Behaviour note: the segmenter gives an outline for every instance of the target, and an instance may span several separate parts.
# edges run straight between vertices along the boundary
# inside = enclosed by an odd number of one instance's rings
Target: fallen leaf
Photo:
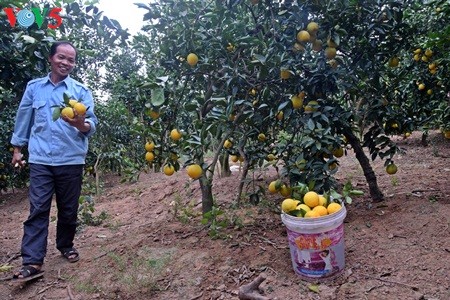
[[[308,286],[309,290],[313,291],[311,292],[319,293],[319,287],[318,285],[314,285],[312,284]]]

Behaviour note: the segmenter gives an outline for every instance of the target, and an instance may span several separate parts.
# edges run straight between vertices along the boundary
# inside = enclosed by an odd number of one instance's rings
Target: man
[[[79,253],[74,247],[73,242],[76,230],[78,203],[81,191],[83,168],[88,147],[88,139],[96,130],[97,119],[94,113],[94,105],[91,92],[83,85],[69,76],[76,63],[77,51],[71,43],[64,41],[56,42],[51,46],[49,58],[51,72],[45,77],[29,81],[17,112],[15,127],[11,142],[14,148],[12,162],[14,166],[22,167],[25,162],[22,158],[21,149],[28,144],[30,175],[29,197],[30,211],[28,218],[24,223],[24,231],[21,248],[22,262],[22,268],[12,276],[14,280],[27,281],[43,275],[42,267],[46,253],[50,211],[53,194],[56,196],[57,218],[56,247],[69,262],[76,262],[79,258]],[[72,119],[64,116],[54,121],[52,117],[55,106],[61,106],[64,92],[84,104],[88,109],[86,113],[82,115],[76,113]]]

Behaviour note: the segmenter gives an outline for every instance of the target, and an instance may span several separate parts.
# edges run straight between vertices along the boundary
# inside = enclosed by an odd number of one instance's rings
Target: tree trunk
[[[240,178],[240,182],[238,188],[236,198],[237,196],[236,203],[240,205],[240,201],[244,186],[245,182],[249,169],[249,163],[247,159],[245,159],[243,165],[242,172]]]
[[[421,144],[423,147],[427,147],[428,146],[428,142],[427,140],[428,136],[428,132],[424,132],[423,131],[421,140]]]
[[[384,200],[384,196],[378,186],[376,176],[372,168],[369,160],[365,154],[358,139],[351,130],[346,128],[343,132],[348,141],[355,151],[355,155],[361,166],[363,170],[366,180],[368,184],[371,197],[374,202],[380,202]]]
[[[227,153],[220,155],[220,158],[219,158],[221,170],[220,171],[220,177],[229,177],[231,176],[231,172],[229,162],[229,157],[228,153]]]
[[[202,211],[203,215],[206,213],[211,211],[213,207],[213,201],[212,186],[212,182],[205,176],[203,176],[199,179],[202,196]]]

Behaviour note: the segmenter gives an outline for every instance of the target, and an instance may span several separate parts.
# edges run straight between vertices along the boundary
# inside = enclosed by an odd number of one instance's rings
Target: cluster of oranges
[[[85,115],[87,110],[90,109],[87,107],[81,102],[64,93],[64,104],[59,108],[60,116],[64,116],[69,118],[72,119],[75,117],[75,114],[80,115]]]
[[[290,198],[284,199],[281,205],[281,208],[284,213],[297,217],[312,218],[316,218],[332,214],[338,212],[342,207],[340,203],[334,202],[330,202],[323,196],[313,191],[308,191],[303,197],[302,201]]]
[[[203,170],[201,166],[197,164],[192,164],[186,167],[186,171],[189,177],[193,179],[198,179],[203,175]],[[145,160],[150,163],[155,160],[155,150],[156,146],[153,141],[147,141],[145,145],[146,154],[145,155]],[[164,164],[163,169],[163,173],[168,176],[170,176],[174,174],[176,170],[172,163],[169,162]],[[177,141],[181,139],[182,135],[177,129],[173,129],[170,134],[171,139]],[[171,153],[170,159],[174,161],[178,160],[178,155],[175,153]]]
[[[296,41],[293,47],[293,51],[304,51],[307,44],[310,43],[312,51],[318,52],[323,51],[325,57],[328,63],[332,68],[336,68],[339,64],[336,60],[338,44],[330,37],[327,40],[325,49],[323,50],[324,46],[322,41],[317,36],[319,29],[319,24],[313,21],[308,23],[305,29],[299,31],[296,36]],[[303,90],[301,92],[292,96],[291,99],[292,105],[294,109],[304,109],[305,113],[311,113],[318,110],[319,103],[315,100],[311,100],[304,104],[306,94]],[[292,71],[285,67],[281,67],[280,74],[281,79],[286,80],[291,77]]]
[[[418,62],[422,61],[423,63],[427,63],[429,72],[433,75],[436,74],[437,70],[438,70],[438,66],[436,62],[432,62],[431,60],[433,56],[433,52],[431,49],[427,49],[423,52],[421,48],[419,48],[413,51],[413,57],[414,61]],[[426,83],[418,81],[417,86],[419,91],[424,91],[426,90],[427,95],[431,95],[433,94],[433,90],[429,88],[427,89]]]
[[[155,152],[154,154],[155,147],[155,143],[152,141],[147,141],[145,145],[146,155],[145,153],[145,158],[147,162],[153,162],[155,158]],[[181,139],[182,135],[180,131],[177,129],[172,129],[170,133],[170,137],[173,141],[177,141]],[[169,176],[173,174],[175,170],[174,166],[170,164],[166,164],[163,168],[164,173]],[[175,161],[179,157],[174,157]]]

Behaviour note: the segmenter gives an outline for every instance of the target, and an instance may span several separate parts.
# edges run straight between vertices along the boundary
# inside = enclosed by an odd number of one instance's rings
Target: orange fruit
[[[319,205],[319,196],[316,192],[312,191],[310,191],[306,193],[303,198],[303,203],[310,207],[310,208],[314,208],[314,207]]]
[[[344,154],[344,149],[341,147],[340,147],[336,149],[332,152],[335,157],[339,158],[343,156]]]
[[[327,47],[325,50],[325,57],[328,59],[334,59],[336,56],[336,52],[337,52],[336,48],[332,47]]]
[[[302,30],[297,33],[297,40],[300,42],[309,42],[311,37],[309,32],[305,30]]]
[[[163,167],[163,171],[165,175],[170,176],[174,174],[175,170],[173,166],[168,164],[167,164]]]
[[[200,165],[196,164],[191,164],[193,165],[189,165],[186,170],[189,177],[190,177],[193,179],[197,179],[201,177],[203,173],[203,171]]]
[[[327,210],[328,214],[332,214],[340,210],[341,209],[341,205],[338,203],[333,202],[328,205]]]
[[[289,79],[291,75],[290,71],[286,69],[282,69],[281,71],[280,69],[280,75],[281,79]]]
[[[310,22],[307,26],[307,30],[310,34],[314,34],[318,32],[319,27],[318,23],[314,22]]]
[[[320,216],[324,216],[328,214],[327,208],[323,206],[319,205],[317,206],[315,206],[312,210],[312,211],[316,211]]]
[[[146,161],[150,162],[154,160],[155,156],[153,152],[146,152],[146,153],[145,157]]]
[[[285,197],[289,197],[291,194],[291,188],[290,188],[284,184],[280,187],[280,194]]]
[[[321,51],[323,47],[322,45],[322,41],[320,40],[315,40],[312,44],[312,49],[317,52]]]
[[[307,211],[304,216],[306,218],[317,218],[321,216],[317,211],[310,210],[312,211]]]
[[[327,200],[323,195],[319,195],[319,206],[325,206],[326,208],[327,204]]]
[[[67,117],[71,119],[73,119],[75,114],[74,115],[74,111],[72,107],[66,107],[62,109],[61,114],[63,116]]]
[[[296,209],[300,201],[289,198],[285,199],[284,199],[281,205],[282,211],[286,212],[286,213]]]
[[[279,181],[277,180],[270,182],[269,186],[268,187],[268,191],[273,194],[277,192],[280,187],[279,185]]]
[[[395,174],[396,173],[398,169],[396,165],[393,163],[389,164],[386,168],[386,172],[391,175]]]
[[[85,114],[87,110],[87,107],[82,103],[78,102],[74,104],[73,108],[77,113],[79,115],[85,115]]]
[[[148,115],[154,120],[156,120],[160,115],[160,113],[156,111],[150,110],[152,111],[149,111]]]
[[[198,62],[198,56],[194,53],[190,53],[189,55],[188,53],[187,60],[186,58],[188,64],[191,66],[195,66]]]
[[[79,102],[78,101],[74,99],[70,99],[69,101],[69,105],[72,107],[74,107],[75,104]]]
[[[389,61],[388,63],[389,67],[398,67],[399,63],[399,58],[397,57],[392,57]]]
[[[155,144],[152,142],[146,142],[145,146],[145,150],[149,152],[153,151],[155,147]]]
[[[302,107],[303,105],[303,98],[298,95],[295,95],[291,97],[291,99],[292,105],[294,109],[298,109]]]
[[[225,139],[224,145],[223,147],[227,149],[231,148],[233,144],[232,143],[231,141],[227,139],[226,141]]]
[[[306,212],[311,211],[311,208],[305,204],[298,204],[296,208],[298,210],[304,210]]]
[[[176,129],[172,129],[170,133],[170,137],[175,141],[179,141],[177,140],[181,139],[182,134]]]

